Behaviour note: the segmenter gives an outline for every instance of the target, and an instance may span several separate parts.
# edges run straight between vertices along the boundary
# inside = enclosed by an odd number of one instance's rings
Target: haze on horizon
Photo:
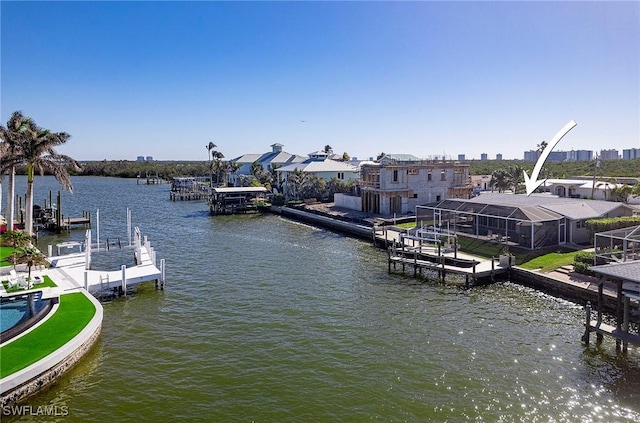
[[[12,112],[20,109],[44,128],[71,133],[71,139],[59,151],[80,160],[135,160],[137,156],[152,156],[157,160],[207,160],[210,140],[228,158],[269,151],[271,143],[282,143],[286,152],[305,155],[331,144],[334,151],[365,159],[381,152],[414,154],[419,157],[466,154],[467,159],[479,159],[481,153],[519,159],[543,140],[548,140],[572,118],[579,125],[558,144],[556,150],[640,148],[640,2],[623,2],[429,2],[4,2],[0,3],[1,36],[0,115],[3,126]]]

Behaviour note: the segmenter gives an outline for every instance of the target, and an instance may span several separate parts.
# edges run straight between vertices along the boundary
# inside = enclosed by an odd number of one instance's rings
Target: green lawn
[[[96,309],[93,303],[81,292],[61,295],[59,308],[52,316],[41,325],[29,333],[0,348],[1,365],[0,370],[1,379],[38,361],[62,346],[78,334],[86,326],[96,313]]]
[[[42,283],[33,285],[31,289],[37,289],[47,287],[57,287],[57,285],[51,280],[49,276],[45,275],[44,274]],[[8,280],[2,280],[2,283],[7,293],[13,293],[27,289],[19,287],[18,286],[14,286],[10,288],[8,286]]]
[[[544,272],[548,272],[559,268],[566,265],[570,265],[574,263],[574,257],[580,251],[574,251],[562,253],[553,252],[534,258],[524,263],[520,264],[520,267],[531,270],[540,269]]]
[[[403,229],[411,229],[415,227],[416,225],[415,221],[413,222],[399,223],[393,226]]]
[[[0,267],[3,266],[10,266],[14,264],[10,262],[11,261],[8,261],[9,256],[13,254],[14,250],[13,247],[0,246]],[[19,247],[16,251],[22,251]]]

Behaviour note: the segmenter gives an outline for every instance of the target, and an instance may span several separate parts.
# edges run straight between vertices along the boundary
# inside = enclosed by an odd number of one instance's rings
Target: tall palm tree
[[[22,135],[19,139],[20,143],[18,150],[22,160],[26,164],[27,174],[27,192],[25,230],[31,237],[33,233],[33,184],[36,170],[42,175],[45,171],[53,175],[63,188],[72,192],[72,186],[68,169],[81,170],[77,162],[68,156],[57,153],[55,147],[64,144],[71,136],[64,132],[53,133],[49,130],[38,127],[32,119],[26,118]]]
[[[0,176],[8,171],[7,202],[7,230],[12,230],[14,225],[15,205],[14,201],[15,195],[15,167],[23,162],[22,155],[20,150],[22,142],[22,138],[28,126],[29,119],[24,116],[21,111],[15,111],[8,120],[6,127],[0,126]]]

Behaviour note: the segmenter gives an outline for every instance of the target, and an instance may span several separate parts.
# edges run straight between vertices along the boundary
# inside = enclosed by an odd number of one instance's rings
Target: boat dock
[[[210,193],[210,177],[174,177],[171,183],[170,198],[171,201],[177,201],[208,200]]]
[[[589,302],[585,307],[586,314],[585,331],[582,339],[585,343],[589,343],[591,332],[595,332],[597,336],[597,342],[601,342],[604,336],[610,336],[616,339],[616,348],[626,352],[629,344],[640,345],[640,333],[632,333],[632,322],[638,324],[640,317],[640,260],[616,263],[590,267],[589,269],[600,277],[598,285],[598,298],[596,302],[596,320],[592,318],[592,306]],[[603,291],[604,281],[613,281],[616,285],[616,308],[614,324],[608,324],[603,322],[603,304],[605,300]]]
[[[445,251],[433,246],[411,246],[395,243],[388,247],[388,270],[390,274],[398,265],[402,265],[402,273],[407,273],[407,267],[412,268],[414,277],[422,276],[423,270],[428,270],[437,274],[439,280],[444,282],[447,275],[453,275],[464,276],[466,287],[477,283],[478,279],[487,278],[493,280],[495,276],[507,273],[510,269],[512,263],[511,256],[481,260],[476,257],[472,257],[456,251]]]
[[[88,243],[83,243],[84,251],[63,255],[51,256],[53,246],[49,246],[50,252],[48,260],[51,265],[50,271],[59,273],[57,278],[63,280],[77,288],[83,288],[95,296],[100,296],[105,294],[126,295],[128,289],[142,282],[155,281],[157,287],[164,288],[165,280],[165,260],[161,259],[158,268],[155,252],[146,238],[142,238],[138,229],[136,227],[135,238],[132,247],[137,265],[129,267],[122,265],[120,269],[115,271],[91,270],[91,248],[87,249]],[[87,236],[90,240],[90,230]]]
[[[211,195],[209,199],[210,211],[211,215],[257,212],[259,208],[268,206],[267,189],[264,187],[220,187],[211,189]]]

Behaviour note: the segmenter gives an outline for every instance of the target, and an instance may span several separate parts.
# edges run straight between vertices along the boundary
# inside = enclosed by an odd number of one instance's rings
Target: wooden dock
[[[631,262],[614,263],[592,267],[588,269],[600,276],[601,280],[598,285],[598,299],[596,305],[597,315],[595,320],[592,319],[592,307],[589,302],[585,307],[586,315],[585,332],[582,338],[583,342],[589,343],[590,333],[594,331],[597,335],[597,342],[602,342],[604,335],[613,337],[616,341],[616,348],[626,352],[629,344],[640,345],[640,333],[635,334],[631,332],[633,323],[640,324],[640,260],[630,261]],[[610,325],[603,322],[603,286],[605,280],[615,281],[617,287],[615,325]]]
[[[402,266],[402,272],[406,273],[408,268],[413,270],[413,276],[417,277],[427,270],[437,273],[439,280],[445,281],[447,275],[458,275],[465,277],[465,286],[475,285],[481,277],[493,279],[496,275],[508,273],[511,263],[498,260],[494,258],[486,260],[479,260],[472,258],[461,257],[454,252],[445,253],[433,247],[399,245],[395,243],[387,248],[388,254],[388,271],[397,270],[397,266]]]
[[[181,189],[170,190],[170,200],[175,201],[179,200],[182,201],[205,200],[209,199],[209,192],[201,189],[199,190],[180,188]]]
[[[220,187],[211,189],[211,195],[209,199],[210,212],[212,215],[229,214],[258,212],[261,207],[268,207],[267,189],[264,187]]]

